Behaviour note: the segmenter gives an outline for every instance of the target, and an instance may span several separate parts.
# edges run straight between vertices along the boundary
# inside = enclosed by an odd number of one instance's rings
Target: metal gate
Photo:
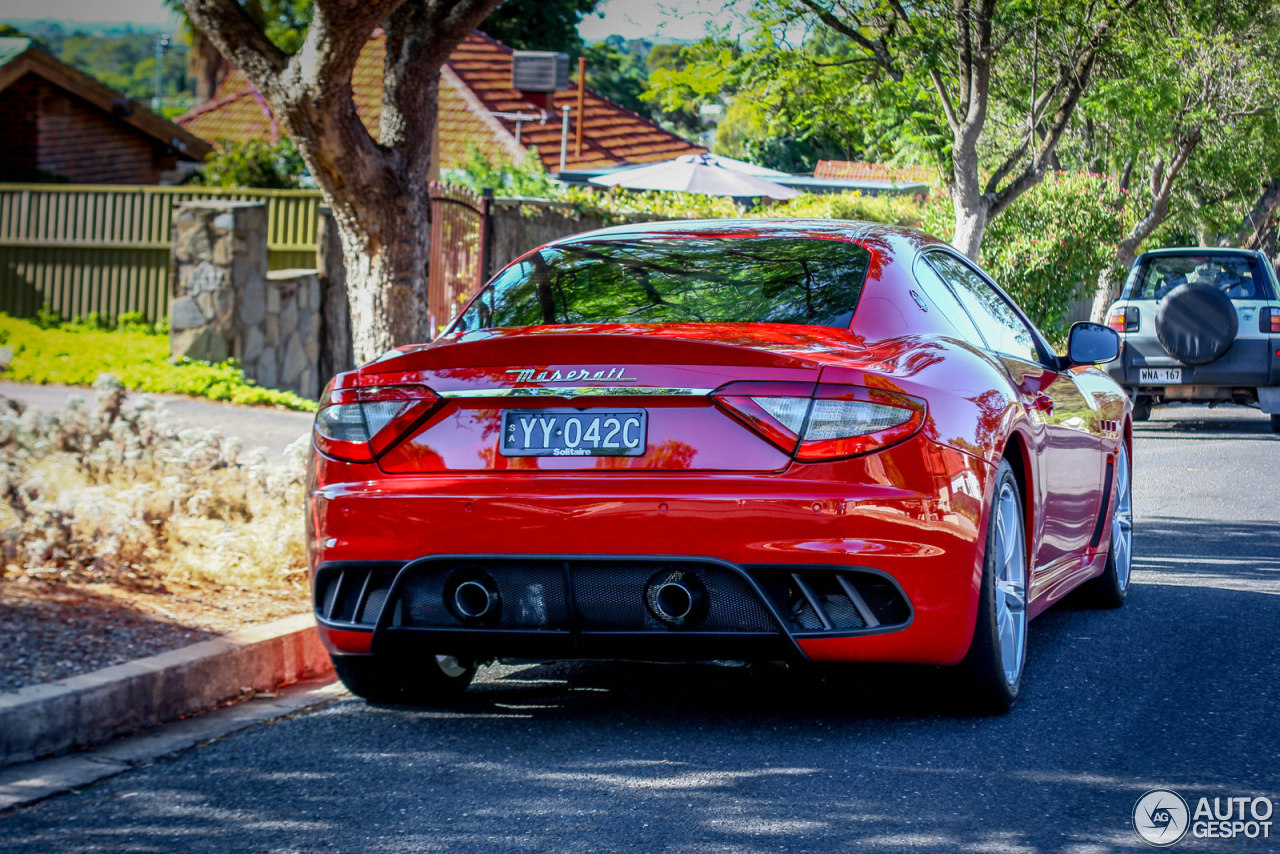
[[[428,284],[428,319],[432,337],[437,336],[457,314],[465,303],[485,282],[489,274],[492,242],[492,225],[490,215],[493,191],[487,188],[480,196],[466,188],[433,181],[429,187],[431,204],[430,257]]]

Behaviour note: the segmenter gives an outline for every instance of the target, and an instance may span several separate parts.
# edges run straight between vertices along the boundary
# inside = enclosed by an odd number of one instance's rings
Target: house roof
[[[0,92],[28,74],[33,74],[98,108],[121,122],[171,148],[183,159],[200,161],[211,151],[211,146],[204,140],[90,76],[56,59],[25,38],[0,38]]]
[[[560,167],[561,107],[571,107],[570,139],[566,170],[598,169],[664,160],[705,150],[587,89],[585,94],[582,156],[575,151],[578,89],[573,88],[553,94],[553,111],[544,116],[511,86],[512,49],[481,33],[473,32],[455,50],[442,69],[438,115],[441,164],[449,167],[465,162],[467,142],[477,145],[484,154],[518,157],[523,148],[534,147],[547,169],[556,172]],[[213,99],[178,119],[179,124],[207,140],[242,142],[253,138],[277,140],[281,132],[268,106],[241,72],[235,71],[223,81]],[[352,88],[357,110],[369,131],[376,135],[379,126],[385,35],[376,30],[363,50],[353,72]]]
[[[880,163],[852,161],[819,160],[813,174],[816,179],[834,179],[929,183],[937,178],[937,171],[924,166],[895,167]]]

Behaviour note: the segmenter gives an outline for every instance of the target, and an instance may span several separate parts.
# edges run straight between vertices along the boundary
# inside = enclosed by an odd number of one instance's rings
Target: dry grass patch
[[[241,461],[239,444],[213,431],[178,428],[161,408],[144,399],[128,399],[120,384],[106,374],[95,384],[99,403],[92,409],[74,398],[65,410],[47,415],[0,398],[0,533],[3,552],[0,575],[9,580],[101,584],[152,592],[171,590],[241,591],[298,601],[298,610],[305,610],[306,586],[303,513],[306,443],[304,439],[287,449],[283,463],[270,466],[261,452]]]

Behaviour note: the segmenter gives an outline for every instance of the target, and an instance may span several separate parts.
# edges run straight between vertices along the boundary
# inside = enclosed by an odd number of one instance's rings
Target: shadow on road
[[[850,667],[801,670],[612,663],[489,668],[457,708],[374,707],[355,700],[219,742],[148,769],[145,787],[134,774],[0,819],[8,851],[150,850],[263,850],[651,852],[1036,851],[1149,851],[1130,827],[1132,805],[1150,788],[1172,788],[1191,801],[1203,795],[1257,795],[1280,800],[1280,732],[1274,724],[1280,686],[1275,627],[1280,624],[1280,537],[1275,523],[1145,518],[1137,528],[1134,584],[1128,605],[1113,612],[1056,607],[1032,623],[1027,682],[1018,708],[1006,716],[979,719],[953,713],[955,687],[932,669]],[[1198,851],[1265,851],[1272,841],[1198,839],[1187,842]]]
[[[491,670],[457,708],[372,707],[355,700],[229,739],[148,770],[146,787],[129,775],[85,793],[0,819],[9,851],[170,850],[180,843],[185,852],[236,850],[753,852],[776,851],[1107,851],[1146,850],[1128,823],[1134,802],[1149,788],[1170,787],[1186,796],[1257,793],[1280,798],[1280,737],[1273,723],[1280,685],[1273,629],[1280,621],[1280,596],[1247,591],[1138,582],[1125,609],[1104,612],[1053,608],[1032,625],[1028,683],[1018,709],[999,718],[950,715],[934,681],[917,671],[859,667],[797,673],[765,669],[621,664],[546,665]],[[1196,850],[1259,851],[1241,840],[1196,840]],[[1211,552],[1210,531],[1191,531],[1195,549]]]
[[[1245,436],[1259,438],[1277,436],[1272,431],[1269,417],[1255,408],[1242,406],[1228,406],[1214,407],[1186,405],[1176,405],[1157,409],[1151,421],[1134,423],[1135,438],[1145,439],[1230,439]]]

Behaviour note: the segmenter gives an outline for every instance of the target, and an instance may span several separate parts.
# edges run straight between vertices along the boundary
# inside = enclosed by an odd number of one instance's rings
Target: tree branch
[[[867,51],[895,82],[903,82],[903,73],[895,64],[883,40],[872,41],[864,36],[856,27],[852,27],[814,0],[800,0],[800,3],[809,9],[825,24],[846,37]]]
[[[998,190],[991,189],[991,216],[996,216],[1019,196],[1039,181],[1048,167],[1058,143],[1069,123],[1076,107],[1087,86],[1101,47],[1109,40],[1118,20],[1119,15],[1132,9],[1140,0],[1125,0],[1117,8],[1114,15],[1099,22],[1072,65],[1063,67],[1052,89],[1061,92],[1062,98],[1051,122],[1036,152],[1018,176],[1003,188]]]
[[[184,0],[184,8],[193,25],[212,43],[227,61],[244,72],[260,90],[274,88],[289,58],[268,39],[263,31],[242,5],[234,0]]]

